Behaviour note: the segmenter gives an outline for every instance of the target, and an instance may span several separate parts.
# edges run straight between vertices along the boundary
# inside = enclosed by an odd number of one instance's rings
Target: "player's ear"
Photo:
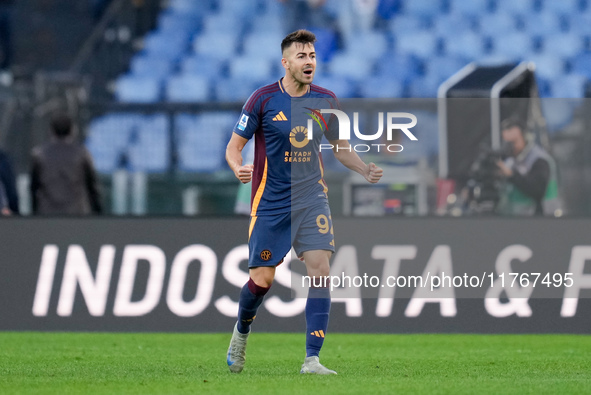
[[[286,58],[284,57],[282,57],[281,62],[282,62],[282,66],[287,70],[289,68],[288,66],[288,62]]]

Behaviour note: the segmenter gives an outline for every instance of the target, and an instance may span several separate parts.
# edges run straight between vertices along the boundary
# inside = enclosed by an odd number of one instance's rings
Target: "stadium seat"
[[[181,114],[175,118],[176,132],[176,144],[179,163],[179,169],[183,171],[212,172],[219,170],[223,165],[225,147],[237,120],[240,114],[235,113],[223,112],[221,113],[207,113],[200,115]]]
[[[540,55],[535,55],[528,58],[527,60],[532,61],[536,66],[535,72],[537,76],[539,76],[545,79],[553,79],[558,77],[564,74],[565,68],[563,58],[554,56],[547,54],[542,54]]]
[[[495,11],[498,13],[512,15],[518,14],[525,15],[530,15],[536,11],[536,7],[535,0],[518,0],[514,1],[502,0],[496,0],[494,4],[495,6]]]
[[[330,63],[330,70],[332,75],[348,78],[357,81],[361,80],[369,75],[372,70],[372,65],[371,60],[363,56],[359,56],[359,53],[346,53],[339,53],[334,56]]]
[[[138,171],[154,173],[159,173],[167,171],[170,163],[170,144],[169,123],[166,116],[160,114],[156,115],[143,116],[139,122],[137,128],[132,132],[133,136],[127,151],[128,159],[128,167],[130,171]]]
[[[389,24],[389,29],[395,40],[398,35],[405,35],[411,32],[417,33],[421,31],[427,30],[429,28],[428,24],[425,19],[418,16],[410,15],[404,15],[392,18]]]
[[[220,33],[218,34],[201,34],[196,36],[193,43],[194,52],[198,55],[209,56],[219,60],[226,60],[236,55],[237,45],[237,36],[233,33]]]
[[[526,33],[511,33],[509,34],[501,34],[492,37],[492,53],[496,55],[500,55],[515,59],[522,59],[531,55],[534,51],[534,42],[532,37]]]
[[[502,33],[511,33],[516,32],[517,28],[516,20],[514,16],[510,14],[494,13],[496,14],[487,14],[481,15],[478,19],[477,23],[478,23],[480,32],[484,35],[492,36]]]
[[[158,102],[161,97],[161,79],[150,77],[137,77],[129,75],[123,75],[117,79],[116,83],[115,92],[116,99],[121,102],[150,103]]]
[[[166,32],[157,30],[148,34],[144,40],[144,47],[143,49],[147,56],[166,58],[174,61],[179,60],[181,56],[188,48],[189,38],[189,34],[181,34],[177,32]]]
[[[468,1],[462,0],[449,0],[449,9],[450,13],[459,15],[468,16],[472,16],[479,15],[484,13],[488,13],[491,9],[492,5],[490,0],[472,0]]]
[[[244,56],[233,58],[229,64],[229,72],[230,78],[237,79],[247,79],[255,81],[263,81],[268,78],[272,78],[273,72],[272,74],[273,66],[272,61],[265,58],[254,55]]]
[[[376,61],[376,75],[381,76],[394,76],[397,80],[405,81],[411,78],[411,79],[422,74],[423,72],[423,65],[421,61],[413,55],[393,53],[389,52]]]
[[[567,57],[573,57],[584,51],[584,41],[579,34],[565,33],[558,35],[549,35],[544,38],[542,44],[542,52],[548,56]]]
[[[551,89],[552,97],[557,98],[582,98],[584,95],[584,89],[585,85],[588,80],[585,76],[571,74],[562,76],[551,81]]]
[[[575,14],[581,11],[581,0],[562,0],[558,1],[554,0],[541,0],[541,7],[542,11],[558,14]]]
[[[278,14],[272,13],[266,13],[264,14],[259,14],[253,17],[251,24],[251,33],[256,35],[257,34],[267,34],[271,36],[279,37],[279,42],[286,33],[285,29],[286,27],[284,21],[278,17]]]
[[[572,73],[583,75],[591,79],[591,52],[581,52],[575,56],[572,60]]]
[[[568,100],[561,98],[543,98],[541,101],[543,115],[546,121],[547,129],[550,134],[554,134],[558,132],[572,121],[575,109],[580,103],[576,100]]]
[[[270,34],[267,32],[262,32],[258,33],[251,33],[245,38],[243,48],[243,54],[252,57],[259,57],[268,60],[273,60],[278,61],[281,57],[281,44],[283,37],[276,34]]]
[[[409,83],[408,87],[408,91],[409,97],[414,98],[433,98],[437,97],[437,91],[440,85],[444,80],[435,74],[430,74],[423,77],[416,78]]]
[[[181,13],[186,15],[188,14],[193,16],[206,14],[211,10],[212,6],[212,2],[209,0],[201,0],[197,1],[193,0],[169,0],[168,7],[172,11]]]
[[[456,38],[461,35],[469,33],[474,30],[477,25],[475,19],[469,16],[454,14],[449,14],[447,15],[443,15],[435,19],[433,24],[432,31],[435,35],[452,39]]]
[[[381,76],[372,76],[359,84],[360,97],[371,98],[398,98],[404,96],[404,83],[393,76],[389,77]]]
[[[363,33],[361,32],[351,37],[350,41],[346,45],[346,51],[357,57],[361,54],[366,58],[373,61],[383,55],[388,49],[388,43],[384,34],[377,32],[367,32]]]
[[[261,12],[261,8],[258,0],[242,0],[238,1],[234,0],[217,0],[218,4],[218,12],[222,14],[233,15],[240,17],[238,18],[249,19]]]
[[[262,86],[263,84],[259,82],[250,80],[225,78],[221,78],[214,81],[213,83],[216,100],[224,102],[242,102],[246,101],[254,91],[256,89]]]
[[[157,25],[159,30],[166,32],[179,32],[182,34],[186,34],[190,35],[197,32],[201,26],[201,19],[190,14],[181,13],[173,10],[166,10],[159,15]]]
[[[465,58],[460,56],[444,56],[442,57],[434,57],[429,59],[425,64],[425,75],[430,76],[434,76],[434,78],[442,80],[446,80],[457,72],[462,68],[470,62]]]
[[[401,8],[401,12],[406,15],[415,15],[423,17],[432,17],[438,15],[444,11],[443,6],[443,2],[439,0],[403,0]]]
[[[523,18],[524,30],[531,35],[538,35],[544,37],[546,37],[560,33],[562,29],[562,22],[561,15],[559,15],[554,12],[545,11],[536,15],[535,18]]]
[[[131,60],[130,71],[134,76],[143,77],[154,77],[159,79],[163,79],[171,73],[173,69],[173,62],[165,57],[156,57],[153,55],[137,55]]]
[[[478,33],[465,32],[467,33],[457,35],[457,36],[447,37],[443,40],[444,54],[454,56],[459,56],[471,59],[478,59],[485,54],[485,44],[483,39]]]
[[[237,15],[229,13],[218,13],[216,14],[207,14],[203,19],[203,32],[207,34],[232,34],[235,36],[242,34],[245,20]]]
[[[222,70],[224,66],[224,62],[218,59],[211,57],[192,54],[183,59],[180,64],[180,69],[181,73],[190,74],[198,74],[202,76],[206,76],[212,78],[223,75]]]
[[[207,77],[189,74],[179,74],[168,79],[165,89],[165,96],[168,101],[173,102],[204,102],[210,100],[209,83]]]
[[[417,55],[422,58],[428,58],[437,52],[438,46],[438,40],[434,35],[428,32],[418,32],[418,33],[410,31],[411,32],[406,32],[395,37],[395,50],[400,53]]]

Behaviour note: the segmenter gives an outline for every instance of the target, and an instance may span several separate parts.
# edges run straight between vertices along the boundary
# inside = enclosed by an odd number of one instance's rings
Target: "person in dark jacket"
[[[2,215],[19,214],[19,209],[18,198],[14,173],[10,162],[6,153],[0,150],[0,211]]]
[[[72,132],[72,119],[65,114],[58,114],[51,119],[52,140],[47,144],[34,148],[32,156],[31,191],[34,214],[49,215],[84,215],[92,213],[99,215],[102,211],[102,207],[98,181],[90,153],[85,147],[74,141],[75,137]]]

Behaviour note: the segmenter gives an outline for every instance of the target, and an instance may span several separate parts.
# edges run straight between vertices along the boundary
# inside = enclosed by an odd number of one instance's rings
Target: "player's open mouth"
[[[312,75],[313,71],[312,69],[310,69],[302,71],[304,72],[304,74],[308,75]]]

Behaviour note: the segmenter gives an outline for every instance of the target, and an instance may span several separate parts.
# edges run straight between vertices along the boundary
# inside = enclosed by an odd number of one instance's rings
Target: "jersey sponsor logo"
[[[284,115],[283,111],[281,111],[271,120],[276,121],[286,121],[288,120],[286,116]]]
[[[289,136],[290,142],[295,148],[302,148],[306,146],[309,142],[308,133],[308,129],[303,126],[295,126],[291,131]]]
[[[264,261],[269,261],[271,259],[272,255],[271,251],[269,250],[263,250],[260,254],[261,259]]]
[[[244,113],[241,117],[241,118],[238,125],[238,129],[244,131],[247,125],[249,117],[245,114]]]

